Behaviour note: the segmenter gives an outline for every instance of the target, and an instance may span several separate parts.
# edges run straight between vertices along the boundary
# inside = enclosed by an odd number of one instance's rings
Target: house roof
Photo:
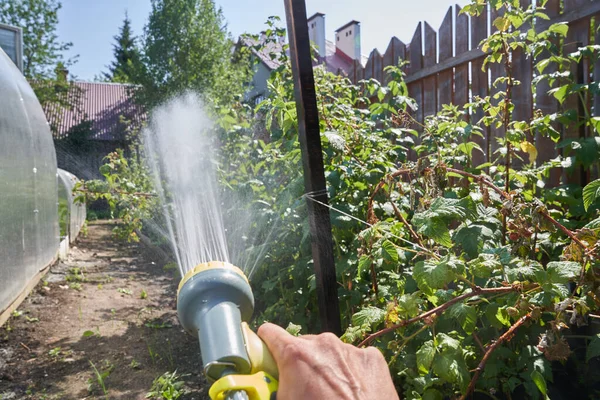
[[[256,50],[257,45],[261,44],[261,39],[257,39],[247,36],[242,36],[240,39],[240,43],[250,48],[253,54],[270,70],[274,70],[281,66],[283,62],[279,59],[278,55],[282,54],[283,50],[283,43],[269,41],[268,43],[264,43],[264,39],[262,40],[263,44],[260,49]]]
[[[360,22],[356,20],[352,20],[336,30],[334,31],[337,32],[338,32],[352,25],[359,25],[360,23]]]
[[[74,87],[68,95],[75,96],[80,89],[80,100],[78,106],[71,110],[51,106],[45,110],[48,121],[53,128],[54,138],[59,139],[67,137],[70,130],[74,127],[87,120],[92,121],[92,134],[91,139],[107,141],[118,141],[125,140],[128,133],[128,128],[141,126],[147,116],[142,107],[133,101],[133,91],[137,86],[127,84],[90,82],[74,82]],[[131,124],[123,123],[124,119]]]
[[[325,14],[318,12],[317,12],[307,19],[307,21],[310,21],[315,18],[319,16],[325,16]]]
[[[276,55],[273,59],[270,53],[277,55],[283,52],[283,43],[267,43],[260,51],[253,48],[255,46],[260,42],[256,40],[248,37],[243,37],[239,39],[244,45],[249,46],[252,50],[253,54],[257,56],[264,65],[271,70],[278,68],[282,63]],[[336,45],[332,41],[326,40],[326,56],[324,59],[327,70],[336,74],[339,70],[348,73],[352,65],[352,61],[348,56],[343,55],[336,51]],[[368,59],[366,56],[361,56],[361,64],[365,65]]]

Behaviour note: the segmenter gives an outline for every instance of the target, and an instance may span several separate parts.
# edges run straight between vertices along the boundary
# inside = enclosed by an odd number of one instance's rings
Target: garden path
[[[87,237],[79,237],[66,260],[59,261],[33,291],[0,331],[0,399],[26,399],[31,400],[54,399],[144,399],[156,378],[167,372],[177,371],[185,383],[186,394],[179,399],[205,399],[207,384],[202,377],[198,343],[181,329],[176,316],[176,292],[178,280],[177,269],[167,269],[151,249],[139,243],[122,243],[112,238],[111,231],[114,225],[108,222],[90,223]],[[103,377],[106,394],[94,371],[94,366]]]

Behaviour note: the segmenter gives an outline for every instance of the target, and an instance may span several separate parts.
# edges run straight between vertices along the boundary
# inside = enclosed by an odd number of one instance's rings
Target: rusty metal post
[[[294,81],[296,106],[298,119],[299,139],[302,153],[305,187],[306,193],[319,202],[313,201],[307,197],[308,213],[320,316],[322,330],[341,335],[341,327],[339,301],[337,291],[338,286],[336,277],[331,226],[326,188],[316,95],[306,11],[305,0],[284,0],[286,12],[288,34],[290,45],[290,56]]]

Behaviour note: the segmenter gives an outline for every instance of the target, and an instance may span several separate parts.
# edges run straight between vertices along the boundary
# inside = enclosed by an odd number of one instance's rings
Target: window
[[[352,35],[352,30],[349,30],[348,34],[351,35]]]
[[[341,40],[340,39],[339,35],[338,37],[337,35],[337,41]]]

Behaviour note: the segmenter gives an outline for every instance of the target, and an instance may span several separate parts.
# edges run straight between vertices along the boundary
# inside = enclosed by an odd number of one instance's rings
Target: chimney
[[[55,69],[56,77],[58,81],[66,82],[68,79],[69,70],[66,68],[62,62],[60,62]]]
[[[353,60],[361,60],[360,24],[360,22],[353,20],[336,30],[335,41],[336,39],[336,53],[341,53],[349,58]]]
[[[318,48],[319,55],[322,59],[326,57],[326,49],[325,26],[325,14],[321,13],[316,13],[307,20],[308,24],[309,38]]]

